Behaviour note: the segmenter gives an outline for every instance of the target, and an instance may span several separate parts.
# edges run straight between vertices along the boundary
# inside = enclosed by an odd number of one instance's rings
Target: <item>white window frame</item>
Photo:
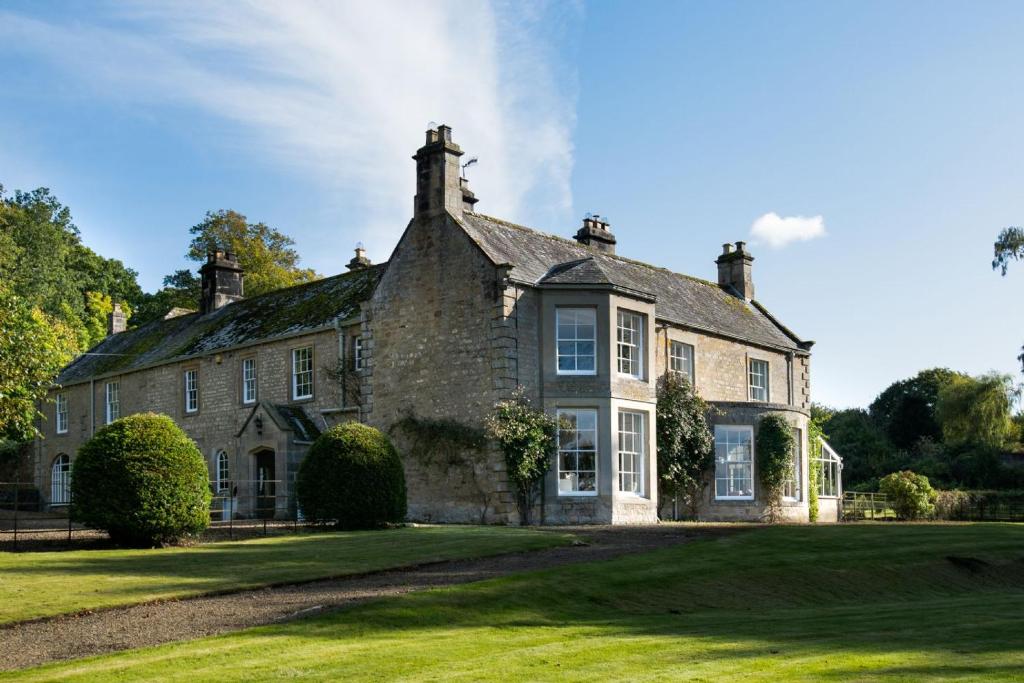
[[[646,433],[647,413],[641,411],[624,409],[618,411],[618,488],[621,493],[643,497],[645,493],[645,481],[644,477],[647,453]]]
[[[199,399],[198,368],[190,368],[183,371],[184,409],[185,414],[193,414],[198,412],[199,408]]]
[[[762,402],[766,403],[770,401],[770,365],[769,361],[757,358],[748,358],[748,378],[749,400],[755,402]],[[754,383],[757,378],[763,380],[763,386]],[[760,398],[758,392],[763,392],[763,398]],[[755,364],[759,370],[755,372]]]
[[[105,424],[110,424],[120,417],[119,382],[107,382],[105,385]]]
[[[68,418],[68,401],[67,394],[63,393],[56,394],[55,407],[55,430],[57,434],[67,434],[69,425]]]
[[[716,425],[714,431],[715,451],[714,494],[716,501],[726,501],[730,500],[745,501],[754,500],[756,483],[754,431],[752,426],[746,425]],[[719,481],[731,482],[734,478],[729,469],[729,465],[735,466],[749,464],[750,495],[719,495]],[[732,445],[729,440],[724,438],[726,433],[745,433],[749,435],[749,460],[728,460],[728,449]],[[726,466],[724,477],[719,468],[720,464]],[[726,449],[723,457],[719,448],[724,445]]]
[[[617,366],[618,374],[638,379],[643,378],[645,315],[624,309],[618,309],[617,314]],[[631,356],[635,352],[635,359]]]
[[[555,366],[557,375],[575,375],[592,376],[597,374],[596,354],[597,346],[597,313],[595,308],[589,307],[557,307],[555,313]],[[564,358],[572,359],[574,369],[562,369],[560,361]],[[579,329],[589,325],[593,331],[592,337],[580,336]],[[579,369],[580,359],[590,359],[592,369]],[[562,337],[562,326],[573,327],[573,335],[569,337]],[[592,352],[588,354],[579,352],[580,345],[590,343]],[[562,345],[572,344],[573,354],[561,354]],[[589,318],[589,322],[585,319],[580,318]]]
[[[840,457],[822,440],[821,447],[821,456],[814,460],[815,465],[819,468],[817,485],[819,498],[827,498],[832,499],[841,497],[842,493],[841,476],[842,463]],[[830,478],[833,486],[828,489],[832,492],[826,492],[826,482]]]
[[[51,466],[51,505],[66,505],[70,503],[70,476],[71,470],[70,457],[66,454],[61,453],[54,460]]]
[[[257,402],[258,392],[258,377],[257,362],[255,357],[242,358],[242,400],[243,404],[251,404]]]
[[[229,457],[226,451],[222,449],[217,451],[215,458],[215,470],[217,489],[218,493],[230,490],[231,481],[230,478],[230,462]]]
[[[556,410],[559,424],[558,437],[557,468],[557,487],[559,496],[598,496],[599,476],[598,458],[599,454],[598,438],[599,424],[599,414],[597,408],[563,408]],[[564,443],[564,434],[570,431],[578,435],[581,430],[577,429],[569,430],[562,429],[563,423],[563,416],[575,414],[578,426],[579,414],[589,414],[593,416],[593,439],[592,448],[579,449],[579,439],[577,435],[569,444]],[[580,474],[593,472],[593,489],[579,489],[579,480]],[[579,468],[579,459],[581,454],[593,456],[593,470]],[[563,456],[568,456],[572,458],[576,466],[575,468],[563,468]],[[563,489],[562,481],[573,482],[571,475],[575,475],[575,487]],[[562,477],[567,474],[571,477]]]
[[[306,346],[293,349],[291,352],[292,362],[291,366],[292,370],[292,400],[300,400],[314,398],[313,346]],[[299,394],[300,386],[304,388],[308,383],[308,393]],[[304,381],[300,382],[300,376],[305,378],[308,375],[308,382]],[[307,366],[302,369],[298,368],[301,361]]]
[[[364,341],[362,336],[353,337],[353,364],[354,370],[358,372],[363,370],[365,361],[364,352]]]
[[[791,457],[791,465],[789,474],[783,486],[783,491],[782,498],[787,501],[792,502],[798,502],[802,500],[802,472],[803,450],[803,430],[794,427],[792,430],[794,442]]]
[[[670,370],[675,373],[685,376],[693,387],[695,384],[695,349],[694,345],[679,341],[672,340],[670,343]],[[687,350],[689,356],[687,359]]]

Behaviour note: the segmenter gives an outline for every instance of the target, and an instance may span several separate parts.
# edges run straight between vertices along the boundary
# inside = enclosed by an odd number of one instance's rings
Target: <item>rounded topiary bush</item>
[[[406,513],[406,488],[402,462],[388,437],[375,428],[353,422],[335,426],[318,437],[300,466],[296,483],[296,493],[299,505],[305,518],[314,523],[333,523],[345,529],[368,529],[402,521]]]
[[[106,531],[116,543],[143,546],[175,542],[200,532],[208,526],[211,495],[207,467],[197,446],[168,416],[151,413],[126,416],[102,428],[81,447],[72,466],[70,512],[72,519],[90,527]]]

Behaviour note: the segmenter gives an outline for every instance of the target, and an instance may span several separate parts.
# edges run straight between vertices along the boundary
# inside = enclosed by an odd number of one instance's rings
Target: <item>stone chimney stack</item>
[[[120,303],[114,303],[112,312],[108,316],[108,325],[107,334],[110,336],[126,331],[126,326],[127,318],[122,308]]]
[[[610,230],[610,224],[598,215],[584,217],[582,226],[574,236],[575,240],[593,250],[603,253],[615,254],[616,239]]]
[[[461,178],[459,159],[463,153],[460,147],[452,141],[451,128],[445,125],[439,125],[436,129],[428,130],[426,134],[426,144],[412,157],[416,162],[417,182],[414,203],[414,219],[427,218],[447,212],[457,217],[461,216],[465,204]]]
[[[362,243],[358,243],[355,249],[355,256],[351,259],[347,265],[347,268],[350,272],[353,271],[366,269],[372,265],[371,261],[366,255],[366,251]]]
[[[202,291],[200,305],[200,311],[204,314],[212,312],[228,304],[241,300],[244,294],[243,283],[243,271],[238,262],[236,254],[219,249],[208,253],[207,262],[200,269]]]
[[[755,299],[752,277],[752,263],[754,259],[746,249],[745,242],[739,241],[735,243],[735,250],[732,244],[727,243],[723,245],[723,252],[716,261],[718,268],[718,284],[738,297],[748,301]]]

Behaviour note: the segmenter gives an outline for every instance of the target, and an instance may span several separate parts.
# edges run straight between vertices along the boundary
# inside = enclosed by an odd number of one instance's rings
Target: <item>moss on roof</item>
[[[56,380],[61,384],[81,382],[94,377],[211,353],[220,350],[318,329],[355,316],[359,311],[359,304],[370,297],[385,266],[377,266],[279,290],[227,305],[209,314],[194,313],[152,322],[135,329],[109,337],[70,364]]]

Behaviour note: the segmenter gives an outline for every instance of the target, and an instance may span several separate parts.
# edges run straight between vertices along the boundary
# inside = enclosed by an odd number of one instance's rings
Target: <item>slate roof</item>
[[[512,264],[511,279],[533,286],[605,284],[639,293],[655,300],[656,317],[665,321],[767,346],[792,350],[806,350],[810,346],[780,324],[758,302],[747,302],[731,294],[714,283],[614,255],[597,253],[574,241],[543,233],[481,214],[464,212],[460,224],[469,236],[495,264]]]
[[[207,314],[191,313],[154,321],[135,329],[110,336],[66,367],[56,380],[60,384],[73,384],[100,375],[128,371],[147,366],[209,353],[254,342],[264,341],[322,328],[357,315],[360,303],[370,297],[386,264],[379,264],[366,269],[347,273],[271,292],[227,305]]]

